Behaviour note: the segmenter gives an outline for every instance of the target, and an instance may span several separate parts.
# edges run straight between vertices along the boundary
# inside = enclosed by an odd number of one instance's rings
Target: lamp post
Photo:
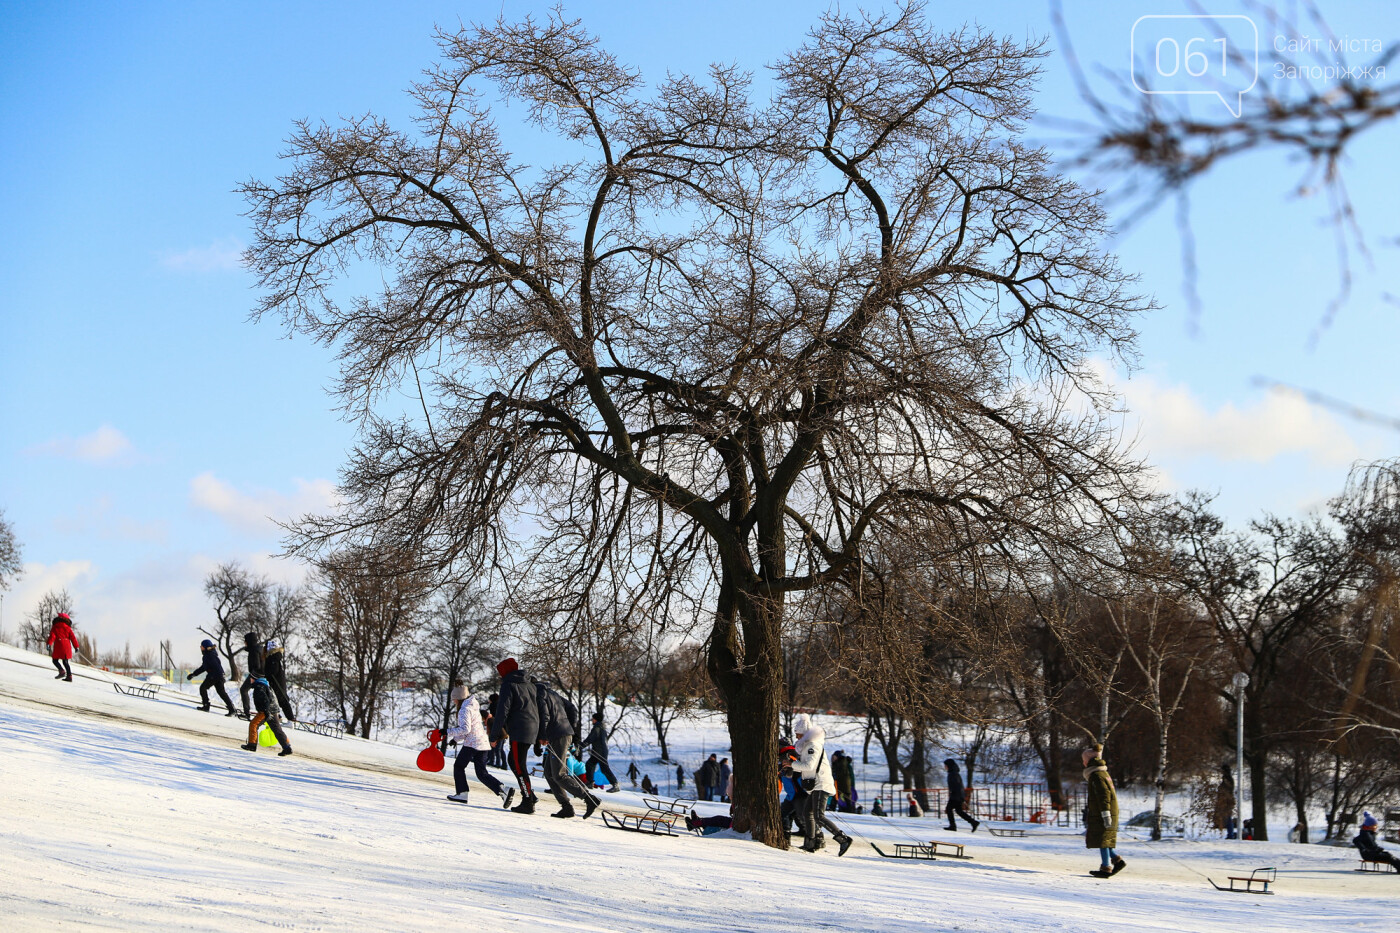
[[[1244,692],[1250,681],[1249,675],[1242,671],[1235,674],[1231,681],[1235,690],[1237,713],[1237,739],[1235,813],[1237,839],[1243,842],[1244,836],[1243,828],[1244,768],[1243,734]]]

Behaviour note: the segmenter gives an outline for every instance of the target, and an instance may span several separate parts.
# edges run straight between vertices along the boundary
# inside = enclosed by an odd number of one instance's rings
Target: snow
[[[56,682],[45,657],[0,646],[0,930],[171,928],[221,931],[268,925],[297,929],[425,930],[451,925],[483,930],[658,931],[763,930],[1153,930],[1230,931],[1395,929],[1381,904],[1400,887],[1400,877],[1357,874],[1355,853],[1323,845],[1123,840],[1128,871],[1106,882],[1084,874],[1098,860],[1074,834],[1031,828],[1025,840],[942,832],[933,822],[843,815],[850,832],[884,847],[930,837],[966,843],[973,862],[881,860],[863,840],[845,857],[768,849],[731,833],[708,837],[653,837],[608,829],[598,820],[551,820],[548,797],[533,817],[508,813],[475,782],[469,806],[449,803],[451,770],[429,775],[413,769],[414,750],[376,742],[291,733],[295,756],[242,752],[246,723],[195,709],[187,696],[152,700],[116,694],[107,675],[76,667],[74,683]],[[1277,897],[1218,894],[1204,882],[1266,865],[1278,867]],[[678,749],[722,751],[711,722],[678,737]],[[626,791],[604,796],[605,805],[641,803]],[[701,812],[722,812],[721,804],[700,804]]]

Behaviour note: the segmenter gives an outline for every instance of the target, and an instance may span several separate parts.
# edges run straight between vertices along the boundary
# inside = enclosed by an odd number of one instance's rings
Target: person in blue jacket
[[[201,665],[189,674],[190,679],[202,673],[206,676],[200,686],[200,694],[202,703],[201,710],[207,712],[211,710],[209,691],[214,689],[227,707],[226,716],[230,717],[236,715],[234,706],[225,688],[225,672],[214,642],[205,638],[200,645],[202,654]]]

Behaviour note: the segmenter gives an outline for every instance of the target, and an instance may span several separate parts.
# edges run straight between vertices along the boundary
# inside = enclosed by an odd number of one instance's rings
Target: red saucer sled
[[[426,734],[430,745],[419,753],[417,757],[417,767],[421,770],[431,772],[441,772],[445,765],[445,758],[439,747],[442,737],[442,733],[440,729],[435,729]]]

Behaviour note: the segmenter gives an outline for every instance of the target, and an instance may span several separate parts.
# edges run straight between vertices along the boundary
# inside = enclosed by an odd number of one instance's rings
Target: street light
[[[1249,675],[1242,671],[1235,674],[1231,681],[1235,691],[1237,710],[1237,741],[1235,813],[1237,840],[1243,841],[1244,837],[1242,816],[1243,810],[1244,769],[1243,732],[1244,692],[1250,681]]]

